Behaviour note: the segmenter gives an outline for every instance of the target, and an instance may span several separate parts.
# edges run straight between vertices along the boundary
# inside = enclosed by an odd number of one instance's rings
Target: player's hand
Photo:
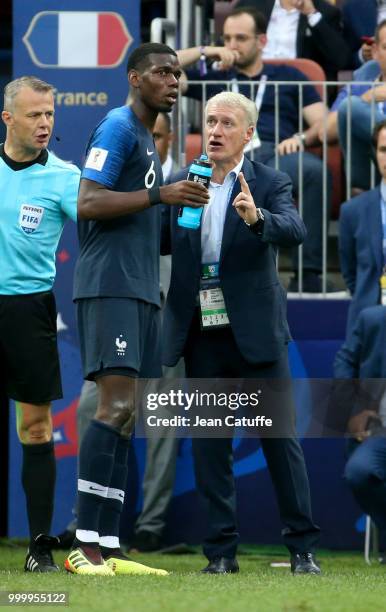
[[[356,415],[350,418],[348,425],[348,429],[349,433],[353,435],[357,441],[362,441],[366,438],[369,437],[370,433],[366,428],[370,417],[378,418],[378,414],[373,410],[364,410]]]
[[[207,58],[213,59],[218,61],[217,68],[221,70],[226,70],[233,66],[235,62],[238,58],[239,54],[236,50],[232,50],[226,47],[220,47],[205,46],[205,54]]]
[[[284,140],[280,143],[279,143],[277,148],[279,155],[283,155],[293,153],[295,153],[301,149],[303,150],[303,146],[299,138],[295,136]]]
[[[256,206],[247,183],[242,172],[240,172],[238,176],[239,182],[240,180],[241,191],[236,197],[233,202],[233,205],[241,218],[247,223],[252,225],[257,222],[258,218]]]
[[[200,183],[186,180],[184,180],[160,187],[161,202],[170,205],[188,205],[192,207],[199,207],[209,203],[209,192],[207,188]]]
[[[316,12],[316,10],[312,0],[291,0],[291,5],[292,3],[293,8],[295,8],[301,13],[305,15],[309,15]]]

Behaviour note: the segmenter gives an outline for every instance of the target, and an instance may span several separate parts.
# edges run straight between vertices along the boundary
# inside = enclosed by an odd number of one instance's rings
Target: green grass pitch
[[[311,612],[315,611],[332,612],[386,612],[386,566],[375,562],[370,566],[366,566],[361,553],[334,553],[323,550],[318,556],[323,572],[322,576],[292,576],[288,568],[272,568],[271,562],[287,561],[285,550],[280,548],[244,547],[244,553],[238,557],[241,571],[239,575],[211,576],[202,575],[198,572],[205,564],[205,560],[200,554],[184,555],[135,555],[134,559],[146,564],[170,570],[171,575],[167,577],[146,576],[142,577],[118,576],[111,578],[81,577],[67,574],[64,570],[54,575],[24,573],[23,568],[25,548],[3,540],[0,544],[0,590],[13,591],[66,591],[69,596],[69,608],[77,612],[132,612],[276,612]],[[62,568],[65,553],[55,553],[55,560]],[[38,607],[31,605],[17,607],[25,609]],[[57,605],[49,608],[64,607]]]

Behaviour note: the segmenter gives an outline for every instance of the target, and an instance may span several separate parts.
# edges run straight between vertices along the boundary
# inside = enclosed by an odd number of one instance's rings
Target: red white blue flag
[[[33,18],[23,39],[32,60],[38,66],[48,68],[112,68],[117,66],[123,61],[128,47],[133,40],[121,15],[115,12],[73,11],[44,11],[36,14]]]

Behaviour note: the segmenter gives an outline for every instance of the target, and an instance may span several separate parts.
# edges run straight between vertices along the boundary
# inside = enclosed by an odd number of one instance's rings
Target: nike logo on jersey
[[[153,155],[154,151],[149,151],[147,148],[147,155],[149,156]]]

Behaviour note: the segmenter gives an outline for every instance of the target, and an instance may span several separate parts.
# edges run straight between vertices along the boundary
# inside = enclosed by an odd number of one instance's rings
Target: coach
[[[205,137],[207,153],[213,165],[209,204],[204,207],[201,224],[201,232],[179,227],[177,210],[164,207],[162,254],[172,253],[172,273],[164,320],[164,364],[172,367],[182,355],[185,359],[187,376],[191,378],[289,378],[287,347],[290,337],[286,317],[286,297],[277,275],[276,266],[277,246],[298,246],[305,237],[305,228],[292,202],[290,180],[286,175],[244,157],[243,150],[252,137],[257,118],[255,104],[241,94],[222,92],[209,100],[205,110]],[[204,543],[204,552],[210,562],[203,571],[207,573],[235,573],[239,570],[236,558],[238,535],[236,524],[235,487],[232,469],[232,439],[197,439],[192,440],[197,488],[204,500],[208,512],[209,530]],[[312,522],[308,478],[301,448],[294,434],[288,438],[263,438],[261,442],[275,488],[284,528],[284,540],[291,554],[291,568],[294,573],[321,573],[313,557],[313,550],[318,540],[319,528]],[[208,290],[216,303],[218,327],[213,314],[211,329],[206,329],[208,312],[203,313],[197,303],[208,304]],[[175,180],[186,176],[186,170],[176,175]],[[288,420],[294,419],[288,405]]]

